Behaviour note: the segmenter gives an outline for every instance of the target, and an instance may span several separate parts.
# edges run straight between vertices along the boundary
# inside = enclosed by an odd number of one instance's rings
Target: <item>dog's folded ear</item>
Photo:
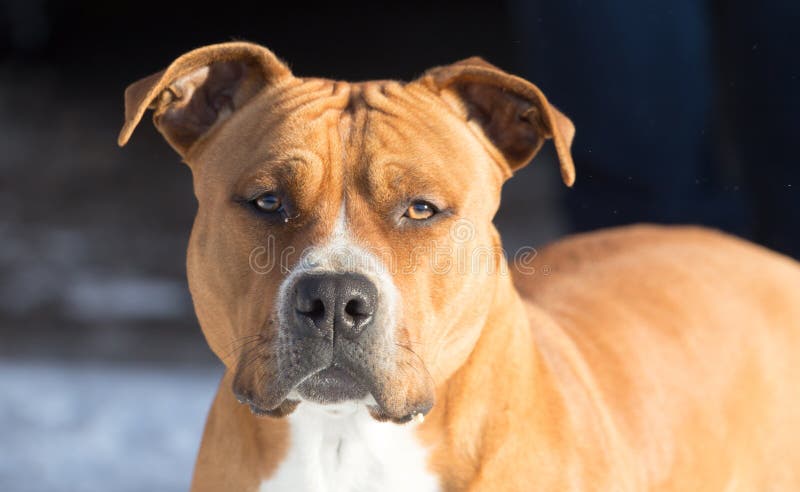
[[[276,84],[291,75],[290,71],[272,52],[258,45],[244,42],[230,42],[203,47],[184,54],[175,60],[167,69],[131,84],[125,91],[125,122],[118,138],[119,146],[125,145],[147,109],[154,109],[154,124],[174,149],[184,157],[195,142],[215,125],[228,117],[266,86]]]
[[[476,56],[447,66],[432,68],[421,77],[420,82],[438,93],[471,123],[476,123],[487,138],[498,151],[508,174],[528,164],[541,147],[546,138],[552,138],[555,144],[564,183],[571,187],[576,177],[570,148],[575,131],[572,121],[550,104],[539,88],[524,79],[507,73]]]

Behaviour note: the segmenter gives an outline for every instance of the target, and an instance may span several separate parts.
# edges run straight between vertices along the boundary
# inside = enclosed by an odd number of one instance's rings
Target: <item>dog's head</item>
[[[435,391],[467,358],[487,320],[496,277],[505,265],[492,219],[498,207],[501,184],[517,169],[528,163],[547,138],[554,138],[564,181],[571,185],[575,175],[568,149],[574,132],[571,122],[547,102],[538,88],[477,58],[433,69],[411,83],[380,81],[357,83],[297,77],[265,47],[239,42],[204,47],[183,55],[164,70],[131,85],[125,93],[125,123],[118,141],[123,146],[148,108],[153,109],[155,126],[191,168],[199,206],[188,250],[188,278],[197,314],[209,345],[235,375],[234,392],[256,412],[282,416],[301,402],[363,401],[376,418],[402,422],[431,409]]]

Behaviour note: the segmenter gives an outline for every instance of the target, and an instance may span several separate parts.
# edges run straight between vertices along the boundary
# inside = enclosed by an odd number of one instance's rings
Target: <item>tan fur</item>
[[[192,491],[253,491],[278,468],[290,442],[285,419],[255,416],[232,396],[232,385],[259,401],[263,384],[279,370],[269,346],[276,333],[274,299],[285,270],[253,271],[252,253],[272,236],[279,250],[306,248],[327,238],[343,203],[356,242],[384,254],[403,300],[396,336],[405,350],[393,373],[385,377],[389,415],[399,415],[414,402],[436,401],[417,433],[431,452],[430,465],[447,491],[556,490],[752,491],[800,489],[800,357],[800,268],[796,262],[745,242],[703,229],[636,226],[572,237],[553,245],[509,277],[503,256],[489,253],[479,265],[445,272],[436,267],[432,249],[446,246],[450,261],[481,248],[496,253],[501,244],[492,221],[503,181],[536,154],[545,138],[554,138],[566,184],[575,180],[569,148],[575,128],[533,85],[477,59],[434,69],[412,83],[385,81],[353,83],[295,77],[268,50],[244,42],[205,47],[181,57],[167,70],[136,83],[126,92],[126,122],[119,140],[124,145],[148,106],[156,109],[155,123],[192,169],[199,207],[188,251],[188,278],[197,313],[208,343],[228,368],[209,416],[193,482]],[[291,197],[292,215],[287,223],[263,222],[236,200],[275,188]],[[451,213],[423,228],[399,227],[390,217],[417,195],[439,203]],[[471,234],[456,241],[453,229],[467,223]]]

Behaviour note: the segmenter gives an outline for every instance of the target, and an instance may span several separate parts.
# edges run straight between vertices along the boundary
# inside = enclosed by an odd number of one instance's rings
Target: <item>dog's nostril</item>
[[[325,305],[321,299],[314,299],[302,306],[297,306],[297,312],[303,315],[316,320],[324,317],[325,309]]]
[[[345,313],[350,316],[354,318],[359,318],[368,316],[370,313],[365,304],[362,300],[358,299],[352,299],[346,304],[345,309]]]

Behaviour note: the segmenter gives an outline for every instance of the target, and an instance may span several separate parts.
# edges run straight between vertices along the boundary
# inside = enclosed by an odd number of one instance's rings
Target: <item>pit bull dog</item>
[[[130,85],[125,94],[125,121],[118,143],[124,145],[148,108],[154,111],[154,124],[192,170],[198,209],[188,249],[188,278],[195,309],[207,341],[226,369],[207,421],[192,486],[193,492],[258,491],[798,491],[800,484],[800,269],[793,260],[721,233],[691,227],[631,226],[567,238],[516,264],[507,263],[493,222],[503,182],[532,159],[547,138],[554,141],[564,182],[571,186],[575,175],[569,150],[575,127],[534,85],[476,58],[432,69],[413,82],[377,81],[353,83],[295,76],[271,51],[254,44],[235,42],[203,47],[179,57],[167,69]]]

